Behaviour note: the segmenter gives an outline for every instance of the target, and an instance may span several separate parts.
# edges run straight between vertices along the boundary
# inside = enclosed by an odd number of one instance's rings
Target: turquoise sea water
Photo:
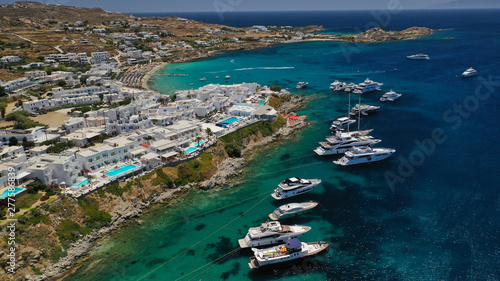
[[[498,251],[500,196],[498,187],[500,130],[497,124],[500,116],[500,52],[500,14],[458,13],[412,23],[412,17],[405,18],[409,25],[422,25],[437,28],[456,24],[456,28],[440,31],[422,40],[353,45],[334,42],[320,42],[288,44],[261,50],[229,53],[198,62],[170,65],[158,73],[188,73],[187,77],[154,76],[150,85],[162,92],[201,86],[205,83],[225,83],[225,76],[230,75],[229,83],[256,82],[265,85],[276,84],[308,97],[307,107],[297,113],[308,116],[311,125],[295,138],[266,147],[250,162],[241,181],[231,186],[209,191],[193,190],[173,204],[156,209],[143,216],[144,224],[130,226],[106,239],[93,251],[90,259],[66,280],[500,280],[500,255]],[[302,241],[326,241],[332,244],[329,252],[305,263],[261,271],[251,271],[247,264],[251,251],[237,251],[237,239],[243,238],[249,227],[260,225],[275,208],[287,202],[302,202],[309,200],[319,201],[320,205],[307,214],[284,220],[285,224],[309,225],[313,229],[302,237]],[[372,136],[383,140],[378,146],[396,148],[394,156],[376,164],[348,167],[335,166],[332,162],[341,156],[319,157],[313,151],[328,133],[331,121],[347,112],[347,95],[329,92],[329,84],[335,80],[359,83],[368,78],[384,84],[383,91],[362,95],[363,102],[382,106],[376,115],[361,117],[361,129],[374,129]],[[276,202],[270,195],[281,180],[292,176],[322,179],[322,183],[312,192]],[[379,102],[380,95],[391,89],[404,95],[391,104]],[[405,56],[420,52],[428,53],[431,59],[427,61],[410,61]],[[478,77],[463,80],[459,75],[470,66],[478,70]],[[309,88],[298,90],[294,88],[298,81],[309,81]],[[201,76],[208,79],[203,83],[198,81]]]

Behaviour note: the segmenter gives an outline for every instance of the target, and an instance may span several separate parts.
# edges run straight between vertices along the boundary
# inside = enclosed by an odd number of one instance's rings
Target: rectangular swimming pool
[[[76,185],[73,186],[75,187],[80,187],[88,183],[88,179],[86,179]]]
[[[131,164],[129,165],[123,165],[118,169],[110,169],[110,171],[109,172],[104,175],[111,177],[124,173],[133,169],[137,168],[138,166]]]
[[[189,147],[186,151],[185,149],[185,153],[191,153],[199,149],[194,147]]]
[[[9,197],[9,194],[13,193],[15,195],[23,191],[24,190],[26,189],[23,188],[15,187],[13,192],[9,191],[9,189],[6,189],[0,196],[1,199]]]
[[[224,120],[217,123],[226,124],[230,124],[232,123],[240,120],[241,119],[236,117],[232,117],[230,118],[229,118],[225,120]]]

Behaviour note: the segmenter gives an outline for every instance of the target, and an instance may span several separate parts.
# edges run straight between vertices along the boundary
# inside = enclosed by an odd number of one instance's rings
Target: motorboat
[[[337,80],[336,80],[330,84],[330,90],[334,90],[343,82],[340,82]]]
[[[351,150],[347,151],[343,157],[333,162],[333,163],[344,166],[360,164],[369,163],[383,160],[389,158],[395,151],[395,149],[385,148],[373,148],[366,146],[361,147],[353,147]]]
[[[361,104],[356,104],[352,109],[350,113],[350,115],[359,115],[359,113],[363,115],[367,115],[371,113],[376,112],[380,107],[381,106],[376,106],[365,104],[359,105]]]
[[[353,119],[351,119],[348,117],[340,117],[336,119],[338,120],[333,121],[331,127],[329,128],[333,131],[340,130],[344,130],[349,127],[357,121]]]
[[[477,71],[471,67],[471,68],[468,69],[462,73],[462,78],[472,77],[473,76],[477,75]]]
[[[314,189],[322,181],[319,179],[302,179],[298,177],[291,177],[281,182],[272,194],[272,197],[279,200],[306,193]]]
[[[397,93],[395,92],[391,89],[392,90],[384,94],[383,95],[380,99],[380,101],[393,101],[401,97],[402,94]]]
[[[428,60],[431,58],[426,54],[420,53],[418,54],[407,56],[408,59],[413,60]]]
[[[238,240],[239,246],[242,248],[256,247],[269,245],[282,243],[290,239],[296,238],[301,236],[312,228],[307,226],[293,225],[281,225],[281,223],[277,221],[273,221],[271,222],[262,223],[261,226],[257,227],[250,228],[244,238]]]
[[[273,213],[269,214],[269,218],[273,220],[283,219],[292,216],[296,215],[295,216],[313,209],[314,208],[318,205],[318,203],[313,201],[308,201],[310,202],[296,203],[291,203],[283,205],[275,209]]]
[[[202,81],[206,81],[207,80],[206,77],[203,77],[198,80]]]
[[[350,135],[345,133],[337,132],[337,134],[326,139],[326,142],[320,142],[320,146],[314,150],[315,153],[321,156],[339,154],[344,153],[356,146],[371,146],[380,142],[380,139],[374,139],[373,137],[366,134],[364,135],[357,134]],[[355,132],[360,132],[359,130]],[[370,130],[366,130],[369,132]]]
[[[230,75],[226,75],[225,78],[226,79],[230,79],[232,77]]]
[[[296,87],[298,89],[302,89],[306,87],[307,87],[308,83],[309,82],[301,82],[303,81],[299,82],[298,83]]]
[[[312,257],[328,250],[330,245],[326,242],[314,242],[304,243],[297,239],[292,239],[283,244],[269,248],[261,249],[252,248],[254,256],[250,258],[249,267],[252,269],[257,269],[262,267],[296,260],[307,257]]]
[[[375,82],[367,78],[365,81],[354,87],[354,88],[352,91],[353,93],[360,94],[364,93],[369,92],[380,90],[380,89],[383,84],[384,83]]]

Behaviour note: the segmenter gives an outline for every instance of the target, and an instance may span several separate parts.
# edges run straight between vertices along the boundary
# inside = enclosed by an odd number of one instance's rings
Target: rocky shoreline
[[[66,274],[70,273],[71,269],[77,268],[82,261],[80,258],[85,257],[94,246],[99,239],[111,234],[117,230],[129,220],[140,217],[145,209],[160,204],[164,204],[176,198],[192,188],[199,188],[205,190],[212,189],[229,184],[236,178],[242,175],[242,169],[247,165],[247,159],[243,158],[227,158],[217,165],[218,171],[209,179],[199,183],[193,183],[180,187],[162,192],[159,191],[140,202],[135,198],[120,203],[114,207],[111,213],[112,217],[111,221],[109,225],[94,231],[75,242],[67,249],[67,256],[63,257],[56,263],[46,267],[42,275],[33,276],[28,273],[25,277],[26,280],[34,280],[38,281],[56,278],[64,278]],[[247,146],[242,149],[242,155],[245,156],[259,148],[284,138],[292,136],[300,130],[308,125],[303,115],[301,122],[292,126],[285,126],[281,128],[271,136],[265,138],[253,144]],[[293,96],[290,100],[282,104],[280,109],[288,112],[302,108],[305,98],[301,96]]]

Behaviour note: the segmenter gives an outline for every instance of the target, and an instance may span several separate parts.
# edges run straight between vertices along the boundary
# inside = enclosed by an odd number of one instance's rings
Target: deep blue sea
[[[351,44],[336,42],[309,42],[280,45],[261,50],[225,53],[209,59],[190,63],[168,65],[156,73],[187,73],[187,77],[153,76],[148,85],[167,95],[176,90],[201,86],[200,77],[207,77],[206,83],[223,83],[222,76],[231,75],[230,83],[255,82],[265,85],[276,84],[309,98],[306,108],[297,113],[308,116],[310,125],[296,138],[270,146],[257,153],[246,169],[244,179],[234,185],[206,192],[194,190],[173,204],[156,209],[143,215],[144,224],[130,226],[106,239],[93,251],[90,259],[66,280],[454,280],[500,280],[500,146],[496,143],[500,137],[500,15],[500,10],[403,11],[380,21],[380,12],[350,12],[224,13],[223,24],[235,26],[268,25],[323,25],[327,32],[354,33],[378,22],[384,29],[400,30],[413,26],[424,26],[439,30],[430,36],[417,40],[368,44]],[[307,262],[291,266],[254,272],[247,267],[249,252],[237,250],[237,239],[242,238],[249,227],[260,225],[277,206],[288,202],[315,200],[321,205],[306,215],[282,221],[286,224],[310,225],[313,229],[302,237],[302,241],[327,241],[331,243],[331,251]],[[392,157],[379,163],[350,167],[341,167],[331,163],[340,156],[318,157],[312,151],[328,134],[331,120],[347,112],[347,94],[329,92],[329,84],[335,80],[359,83],[367,78],[384,83],[381,91],[362,95],[362,102],[382,106],[377,114],[361,118],[361,129],[374,129],[372,135],[383,140],[378,146],[397,149]],[[275,201],[269,195],[280,181],[291,176],[322,179],[322,183],[310,193],[283,201]],[[221,23],[219,15],[206,13],[176,14],[205,22]],[[379,101],[380,96],[391,89],[404,95],[398,101],[386,104]],[[405,56],[420,52],[426,53],[432,58],[427,61],[410,61]],[[480,75],[463,80],[459,75],[469,67],[474,67]],[[309,81],[309,87],[301,91],[294,89],[298,81]]]

